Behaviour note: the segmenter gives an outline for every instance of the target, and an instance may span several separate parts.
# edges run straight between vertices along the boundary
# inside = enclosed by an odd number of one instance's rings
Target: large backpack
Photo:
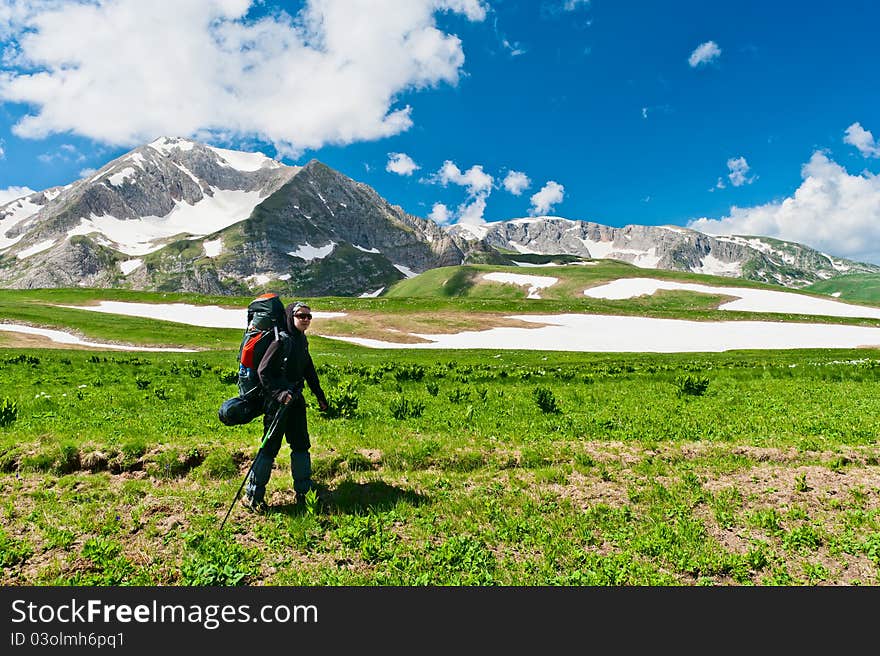
[[[247,423],[263,413],[264,409],[263,389],[257,373],[258,366],[270,343],[284,334],[287,326],[284,305],[277,293],[267,293],[258,297],[249,304],[247,310],[247,324],[240,345],[238,357],[238,396],[226,400],[219,409],[218,416],[221,422],[229,426]]]

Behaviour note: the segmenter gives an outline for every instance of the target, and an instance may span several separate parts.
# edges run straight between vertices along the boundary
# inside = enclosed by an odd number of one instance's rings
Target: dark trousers
[[[252,470],[245,488],[247,496],[253,500],[259,501],[264,500],[266,486],[270,478],[273,464],[278,454],[284,436],[291,449],[291,471],[295,492],[306,493],[311,488],[311,463],[309,451],[310,443],[307,425],[305,400],[301,395],[289,403],[284,416],[258,453]],[[264,437],[272,424],[279,406],[273,403],[263,417]]]

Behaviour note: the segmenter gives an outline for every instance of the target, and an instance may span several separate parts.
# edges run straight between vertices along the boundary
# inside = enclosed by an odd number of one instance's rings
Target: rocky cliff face
[[[437,267],[469,263],[515,264],[528,253],[616,259],[644,267],[738,276],[797,288],[845,272],[880,272],[880,267],[834,258],[798,244],[760,237],[714,237],[680,227],[630,225],[620,228],[556,217],[517,219],[478,226],[456,225],[445,228],[393,206],[370,188],[314,160],[302,167],[281,165],[259,153],[229,151],[178,138],[161,138],[108,163],[93,175],[66,186],[45,190],[0,206],[0,286],[14,288],[86,286],[243,295],[271,290],[288,295],[373,295],[400,279]]]

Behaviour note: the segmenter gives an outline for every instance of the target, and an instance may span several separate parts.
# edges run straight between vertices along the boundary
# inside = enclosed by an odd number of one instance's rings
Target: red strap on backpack
[[[258,333],[249,339],[242,348],[241,364],[248,368],[253,368],[254,364],[253,359],[255,346],[263,337],[265,333]]]

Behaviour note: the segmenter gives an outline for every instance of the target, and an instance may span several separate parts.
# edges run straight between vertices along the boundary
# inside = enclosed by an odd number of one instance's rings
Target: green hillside
[[[806,291],[833,296],[842,300],[876,304],[880,304],[880,274],[850,274],[852,275],[839,276],[828,280],[815,283],[805,288]]]
[[[594,299],[584,295],[583,290],[623,278],[650,278],[722,288],[726,287],[762,289],[815,296],[818,292],[801,290],[737,278],[661,270],[647,270],[622,262],[610,260],[596,260],[584,265],[519,267],[481,264],[446,267],[430,270],[412,278],[397,282],[381,298],[395,301],[407,299],[411,302],[430,299],[446,307],[452,302],[460,309],[510,311],[516,307],[519,311],[564,312],[586,312],[678,318],[714,318],[719,319],[760,318],[759,313],[742,313],[717,310],[718,305],[732,298],[720,292],[712,294],[681,290],[663,290],[651,295],[619,300]],[[529,285],[487,280],[484,275],[493,272],[519,275],[557,278],[557,282],[540,290],[538,298],[528,298]],[[778,320],[796,316],[774,314],[764,317]],[[880,288],[873,302],[880,305]]]
[[[547,300],[566,300],[574,298],[583,298],[583,289],[621,278],[644,277],[710,285],[781,289],[785,288],[740,279],[662,270],[646,270],[627,263],[611,260],[595,260],[579,265],[557,266],[532,266],[528,267],[479,264],[436,268],[409,279],[402,280],[394,284],[383,296],[387,298],[418,297],[451,298],[513,298],[526,299],[528,287],[483,280],[482,275],[492,272],[501,272],[521,275],[554,277],[559,280],[553,286],[542,290],[541,298]]]

